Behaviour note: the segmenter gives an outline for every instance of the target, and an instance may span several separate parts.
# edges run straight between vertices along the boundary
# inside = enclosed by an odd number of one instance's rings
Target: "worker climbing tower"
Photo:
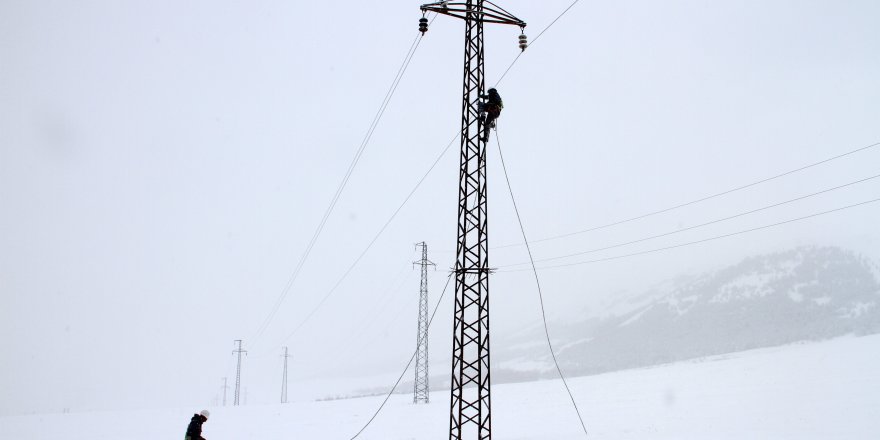
[[[491,439],[490,359],[489,342],[489,284],[486,159],[486,143],[480,139],[483,131],[483,121],[477,107],[485,91],[483,30],[485,22],[514,25],[524,30],[526,23],[486,0],[469,0],[465,2],[440,2],[421,5],[423,16],[418,26],[423,35],[428,29],[427,12],[433,12],[463,19],[465,23],[465,46],[460,159],[460,179],[458,213],[458,231],[455,268],[455,303],[454,310],[451,397],[450,440]],[[528,45],[522,34],[519,40],[522,50]]]

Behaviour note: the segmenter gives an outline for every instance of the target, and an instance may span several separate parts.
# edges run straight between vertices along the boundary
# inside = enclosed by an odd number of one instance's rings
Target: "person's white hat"
[[[202,410],[200,413],[200,415],[204,416],[206,419],[210,417],[210,412],[207,410]]]

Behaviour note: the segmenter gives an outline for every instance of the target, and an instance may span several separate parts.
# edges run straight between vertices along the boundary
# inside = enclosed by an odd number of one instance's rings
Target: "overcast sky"
[[[293,334],[371,241],[460,128],[463,22],[442,15],[434,21],[300,275],[264,333],[258,331],[291,276],[417,32],[419,2],[0,0],[0,329],[3,335],[0,414],[205,405],[218,395],[224,375],[233,380],[233,340],[242,338],[249,353],[243,368],[249,404],[277,402],[280,393],[282,345],[291,350],[290,400],[347,392],[359,386],[390,385],[415,348],[418,289],[414,242],[427,241],[438,270],[430,275],[431,302],[436,301],[455,254],[458,144],[447,153],[365,256],[320,308]],[[585,229],[680,204],[880,142],[880,3],[873,1],[754,1],[664,1],[580,2],[523,55],[498,87],[506,103],[497,131],[528,236],[536,240]],[[845,246],[880,261],[880,202],[759,232],[633,258],[540,271],[549,313],[557,320],[598,312],[604,300],[633,293],[679,275],[716,269],[750,255],[808,244]],[[534,244],[536,259],[579,252],[684,228],[880,174],[880,146],[717,199],[614,228]],[[796,203],[665,238],[557,262],[574,262],[643,251],[779,222],[880,197],[880,178]],[[528,259],[523,247],[503,247],[490,253],[493,336],[502,335],[540,319],[532,274],[504,269]],[[493,141],[489,155],[490,243],[494,247],[521,241]],[[494,25],[486,31],[486,81],[492,86],[517,54],[517,28]],[[570,0],[506,1],[498,3],[530,24],[525,32],[533,38],[570,4]],[[432,373],[447,371],[452,303],[448,292],[431,333]]]

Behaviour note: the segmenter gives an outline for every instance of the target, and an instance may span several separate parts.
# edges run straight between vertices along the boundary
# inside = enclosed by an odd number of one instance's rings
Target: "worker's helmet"
[[[210,417],[210,412],[207,410],[202,410],[199,414],[207,419]]]

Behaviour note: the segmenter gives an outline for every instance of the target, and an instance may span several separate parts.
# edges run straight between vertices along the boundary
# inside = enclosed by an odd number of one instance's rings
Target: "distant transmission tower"
[[[222,403],[224,407],[227,405],[227,391],[229,387],[228,388],[227,381],[227,377],[223,377],[223,398]]]
[[[422,256],[420,260],[412,263],[420,265],[421,269],[421,275],[419,309],[417,340],[417,347],[415,363],[415,369],[414,392],[413,403],[429,403],[429,373],[428,350],[428,322],[429,316],[427,271],[428,265],[437,266],[427,258],[427,245],[424,241],[415,245],[422,248]]]
[[[288,353],[288,347],[286,346],[282,348],[284,348],[284,354],[281,356],[284,358],[283,365],[283,373],[281,395],[281,403],[283,404],[287,403],[288,399],[288,394],[287,390],[288,386],[288,378],[287,380],[288,372],[288,359],[290,356]]]
[[[486,152],[486,142],[481,140],[484,122],[480,107],[485,90],[483,29],[485,23],[498,23],[518,26],[524,31],[526,23],[488,1],[480,0],[468,0],[464,2],[445,1],[421,5],[423,16],[418,27],[424,34],[428,29],[428,19],[423,15],[432,12],[463,19],[465,23],[464,79],[463,84],[458,216],[459,220],[455,268],[455,305],[453,327],[450,440],[473,439],[491,439],[489,323],[489,279],[488,246]],[[524,50],[527,45],[525,35],[520,35],[520,47]]]
[[[241,349],[242,340],[235,340],[239,348],[233,351],[233,355],[237,353],[238,357],[236,373],[236,379],[234,395],[234,406],[239,406],[240,391],[241,379],[241,357],[242,353],[247,353],[247,351]]]

